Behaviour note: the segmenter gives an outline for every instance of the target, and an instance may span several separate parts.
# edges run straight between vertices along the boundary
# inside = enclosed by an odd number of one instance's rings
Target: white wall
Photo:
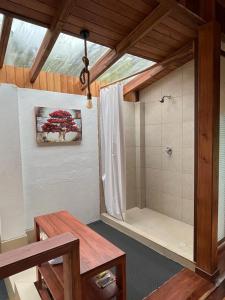
[[[96,99],[93,100],[94,107],[91,111],[85,108],[86,97],[82,96],[27,89],[19,89],[12,85],[2,84],[0,88],[0,99],[1,107],[0,130],[1,137],[0,152],[0,203],[1,239],[6,240],[15,238],[24,235],[26,229],[32,228],[34,216],[60,210],[67,210],[83,222],[88,223],[99,219],[99,177],[97,116]],[[83,130],[82,143],[77,145],[37,146],[36,141],[36,132],[34,106],[46,106],[56,108],[70,108],[81,109]]]
[[[23,191],[22,182],[21,158],[20,147],[19,130],[18,107],[17,88],[11,85],[0,85],[0,109],[1,113],[0,122],[0,134],[1,138],[0,147],[0,208],[1,230],[1,239],[4,240],[11,239],[22,236],[25,232]]]
[[[154,209],[169,216],[193,225],[194,207],[194,65],[193,61],[186,64],[140,92],[140,101],[145,103],[145,156],[146,178],[146,203],[147,207]],[[172,96],[172,100],[166,100],[164,104],[158,101],[165,95]],[[165,150],[167,146],[172,147],[173,153],[171,157],[166,154]]]
[[[24,193],[26,217],[26,228],[31,228],[33,225],[33,220],[34,216],[63,209],[68,210],[80,220],[87,223],[99,219],[99,193],[98,148],[97,116],[96,101],[94,100],[94,108],[90,110],[85,108],[86,96],[72,95],[45,91],[25,89],[18,89],[20,130]],[[34,106],[44,106],[56,108],[70,108],[81,109],[83,132],[82,141],[80,145],[37,146],[35,138],[35,123]]]

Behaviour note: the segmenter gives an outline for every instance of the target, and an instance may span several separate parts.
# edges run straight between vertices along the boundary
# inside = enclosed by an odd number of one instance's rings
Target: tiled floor
[[[125,220],[128,224],[132,225],[142,231],[146,234],[153,240],[163,246],[188,259],[193,261],[193,226],[180,221],[174,219],[150,209],[146,208],[142,209],[136,208],[129,209],[126,213]]]

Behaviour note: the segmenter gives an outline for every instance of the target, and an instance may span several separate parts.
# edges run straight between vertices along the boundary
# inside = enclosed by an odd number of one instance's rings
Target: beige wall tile
[[[154,210],[160,211],[160,210],[162,206],[162,199],[161,192],[157,190],[151,189],[153,188],[148,188],[146,191],[146,206]]]
[[[162,95],[162,87],[160,81],[159,81],[155,82],[155,83],[151,85],[150,96],[150,101],[159,101],[161,99]]]
[[[148,110],[147,118],[148,116],[148,124],[161,124],[162,120],[162,103],[161,103],[158,101],[153,101],[148,104],[149,107]]]
[[[183,66],[183,72],[182,87],[182,91],[183,95],[188,94],[194,95],[194,63],[193,61]]]
[[[182,207],[181,202],[179,197],[173,196],[166,193],[162,193],[162,205],[161,212],[173,218],[181,220],[181,211]]]
[[[161,147],[146,147],[145,153],[146,157],[146,167],[161,169],[162,167],[162,151]]]
[[[190,224],[190,225],[194,225],[194,201],[191,201],[187,199],[182,199],[182,215],[181,217],[184,222]]]
[[[182,95],[182,69],[178,69],[178,70],[172,72],[162,80],[162,96],[164,96],[181,97]]]
[[[182,165],[183,173],[195,174],[194,173],[194,149],[192,148],[183,148],[183,158],[182,156],[183,167]]]
[[[182,120],[182,97],[172,97],[172,99],[166,99],[164,103],[160,103],[162,108],[162,123],[174,123],[179,124]]]
[[[162,175],[163,175],[161,170],[149,168],[146,168],[146,186],[147,190],[149,188],[159,191],[163,190],[162,189]]]
[[[194,122],[192,121],[188,121],[190,122],[183,122],[183,134],[182,141],[183,147],[189,147],[194,148]]]
[[[161,180],[162,189],[163,193],[169,194],[169,195],[177,197],[181,197],[182,191],[182,184],[181,177],[179,172],[166,171],[162,171],[162,182]]]
[[[146,146],[152,146],[156,147],[157,146],[161,146],[162,141],[161,132],[161,124],[159,125],[146,125],[145,136],[145,142]]]
[[[181,125],[183,124],[163,124],[162,127],[162,146],[164,147],[168,146],[173,148],[174,147],[178,148],[181,144],[181,137],[182,129]]]
[[[194,121],[194,95],[192,94],[187,94],[183,95],[183,105],[182,109],[183,117],[183,122],[190,121]]]
[[[125,133],[125,145],[129,147],[130,146],[131,146],[135,147],[136,145],[136,139],[135,141],[136,136],[135,131],[135,127],[133,126],[128,126],[124,129]]]
[[[182,198],[187,199],[191,201],[194,201],[194,175],[192,174],[183,174],[182,177]]]
[[[136,147],[130,146],[126,146],[126,162],[127,168],[135,168],[136,166]]]

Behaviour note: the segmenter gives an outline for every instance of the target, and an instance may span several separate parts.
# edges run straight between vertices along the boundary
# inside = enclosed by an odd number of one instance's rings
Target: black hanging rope
[[[81,72],[80,75],[80,81],[82,85],[87,85],[87,99],[90,100],[92,99],[92,96],[90,90],[90,73],[88,68],[89,66],[89,60],[87,56],[87,39],[89,35],[89,33],[87,30],[83,30],[80,32],[80,36],[84,39],[84,55],[82,58],[83,64],[84,62],[84,67]]]

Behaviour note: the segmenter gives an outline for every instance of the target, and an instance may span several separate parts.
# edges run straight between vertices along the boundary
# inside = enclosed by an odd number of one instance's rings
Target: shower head
[[[164,103],[166,99],[169,100],[173,99],[172,98],[172,96],[163,96],[159,101],[161,102],[159,103]]]

